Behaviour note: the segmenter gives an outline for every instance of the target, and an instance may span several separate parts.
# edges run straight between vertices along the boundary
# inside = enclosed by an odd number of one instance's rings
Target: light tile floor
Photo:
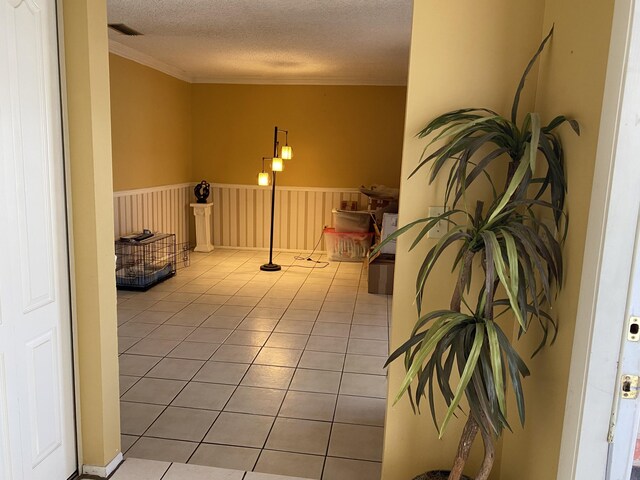
[[[167,462],[152,460],[129,458],[121,465],[109,480],[304,480],[306,479],[253,472],[248,472],[197,465]]]
[[[192,253],[191,266],[178,271],[177,275],[145,292],[118,292],[122,444],[126,457],[167,462],[163,480],[174,477],[169,463],[209,466],[225,469],[325,480],[372,480],[379,479],[386,397],[386,378],[383,366],[388,350],[390,296],[367,294],[366,266],[360,263],[332,263],[321,269],[311,262],[294,260],[293,254],[280,253],[274,260],[284,266],[282,272],[261,272],[258,267],[265,262],[266,252],[218,249],[209,254]],[[262,480],[257,473],[243,478]]]

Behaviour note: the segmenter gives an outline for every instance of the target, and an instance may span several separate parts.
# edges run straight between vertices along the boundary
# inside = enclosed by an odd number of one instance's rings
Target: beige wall
[[[579,138],[566,128],[560,131],[565,149],[568,181],[567,207],[570,217],[569,233],[564,251],[567,276],[563,291],[558,298],[555,309],[560,321],[560,331],[556,344],[528,362],[532,375],[525,383],[527,399],[527,425],[525,430],[516,429],[513,434],[505,434],[502,464],[503,479],[516,478],[520,480],[555,479],[558,463],[567,385],[576,315],[591,189],[603,95],[614,0],[556,0],[547,2],[544,19],[545,30],[555,23],[555,33],[552,45],[541,64],[536,100],[536,109],[545,121],[560,113],[569,115],[580,121],[582,133]],[[521,351],[529,356],[537,331],[521,342]]]
[[[79,421],[81,432],[81,464],[104,467],[120,452],[119,395],[116,301],[114,262],[110,120],[108,51],[105,0],[93,0],[89,2],[65,0],[63,4],[66,93],[68,120],[65,124],[68,137],[67,161],[69,166],[71,222],[71,259],[73,263],[73,306],[77,346],[76,377],[79,388]]]
[[[401,179],[400,222],[404,224],[428,214],[427,206],[442,205],[443,182],[427,186],[428,168],[408,181],[407,176],[417,164],[425,142],[415,138],[415,134],[432,118],[447,111],[468,106],[487,107],[508,115],[516,86],[523,70],[541,38],[544,0],[529,1],[493,0],[482,2],[420,0],[415,2],[407,103],[406,126]],[[427,406],[421,416],[415,417],[405,396],[397,405],[388,404],[383,463],[383,480],[407,480],[427,469],[450,468],[464,420],[451,423],[443,440],[439,442]],[[397,254],[391,339],[392,349],[406,339],[416,319],[414,300],[415,280],[418,265],[430,245],[426,244],[410,253]],[[450,272],[453,256],[441,260],[440,266],[429,283],[425,310],[448,307],[454,282]],[[396,362],[389,371],[389,398],[394,398],[404,375],[403,362]],[[536,81],[534,70],[521,104],[521,112],[531,109]],[[398,252],[406,252],[412,239],[410,234],[398,241]],[[475,474],[481,447],[473,455],[468,474]],[[498,459],[491,478],[500,478],[500,464]],[[513,474],[502,478],[508,479],[521,477]],[[514,428],[519,429],[517,419],[513,419]]]
[[[114,54],[110,54],[111,111],[113,162],[113,187],[116,191],[189,182],[193,180],[191,173],[192,148],[191,109],[191,84]]]
[[[193,166],[194,180],[206,179],[212,183],[253,184],[261,167],[261,157],[272,155],[274,126],[289,130],[289,143],[293,148],[294,156],[278,179],[281,185],[331,187],[357,187],[363,184],[380,183],[395,187],[399,186],[406,87],[338,86],[290,86],[194,84],[192,88],[193,96],[194,159]]]
[[[399,186],[406,87],[346,86],[298,86],[191,84],[111,53],[110,62],[114,191],[206,180],[218,183],[253,184],[261,165],[261,157],[272,154],[274,125],[290,130],[290,143],[294,149],[294,161],[287,163],[286,172],[279,179],[282,185],[334,187],[357,187],[363,184],[380,183],[395,187]]]

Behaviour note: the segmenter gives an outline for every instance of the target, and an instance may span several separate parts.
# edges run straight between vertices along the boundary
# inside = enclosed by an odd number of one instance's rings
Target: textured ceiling
[[[108,23],[123,23],[145,34],[139,37],[129,37],[109,30],[112,51],[132,57],[138,53],[150,63],[163,64],[177,75],[194,82],[250,83],[406,85],[411,26],[411,0],[108,0]]]

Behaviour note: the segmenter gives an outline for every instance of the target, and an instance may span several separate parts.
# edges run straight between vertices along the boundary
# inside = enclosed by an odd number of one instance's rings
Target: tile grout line
[[[361,280],[361,275],[359,275],[357,288],[356,291],[356,297],[351,314],[351,321],[349,325],[349,335],[347,338],[347,345],[340,375],[340,380],[338,390],[338,394],[336,397],[336,402],[334,406],[334,410],[326,449],[322,468],[321,479],[323,478],[327,464],[327,460],[329,457],[329,451],[334,428],[338,402],[340,398],[340,392],[342,388],[342,383],[344,376],[344,370],[346,366],[346,362],[349,349],[350,337],[353,324],[353,318],[354,316],[358,298],[358,293]],[[362,268],[360,272],[361,273],[363,268]]]
[[[290,391],[290,388],[296,373],[299,368],[299,365],[301,361],[307,346],[311,337],[312,332],[317,322],[321,308],[319,309],[315,319],[311,331],[307,337],[304,347],[302,348],[302,352],[296,363],[296,367],[294,367],[294,371],[284,395],[282,402],[281,402],[271,427],[267,435],[263,444],[263,447],[253,468],[252,471],[256,468],[257,464],[262,456],[263,452],[266,450],[266,446],[270,436],[272,432],[276,422],[277,422],[278,418],[284,418],[279,415],[281,411],[287,396]],[[309,277],[310,275],[316,267],[315,266],[311,268],[311,273],[307,275],[305,280],[297,292],[299,292],[302,287]],[[329,288],[325,294],[322,302],[324,302],[324,299],[328,293]],[[294,453],[301,454],[301,452],[289,452]],[[277,329],[277,323],[275,327]],[[279,319],[278,323],[281,321]],[[335,272],[334,275],[335,278]],[[322,471],[321,474],[322,477]],[[286,314],[286,309],[285,312]],[[275,450],[278,451],[280,450]]]
[[[149,430],[171,405],[172,403],[182,392],[189,384],[192,380],[187,380],[185,384],[175,396],[171,400],[167,405],[163,405],[163,409],[154,419],[150,424],[144,431],[129,447],[127,451],[131,450],[145,435]],[[133,385],[125,392],[120,396],[120,402],[128,400],[122,400],[122,396],[123,396],[136,384],[140,382],[144,378],[150,378],[145,376],[154,368],[164,359],[169,357],[166,356],[169,354],[182,343],[186,340],[186,339],[178,343],[179,344],[172,349],[166,354],[153,366]],[[211,354],[208,360],[205,360],[203,364],[194,374],[191,378],[192,379],[195,377],[211,358],[222,344],[222,342]],[[218,307],[207,317],[198,325],[201,325],[214,313],[220,308]],[[189,457],[187,461],[191,458],[202,442],[193,442],[198,444],[198,445]],[[199,297],[195,297],[197,298],[190,302],[182,309],[180,311],[184,310],[186,308],[194,302]],[[160,325],[158,327],[152,330],[149,334],[155,331]],[[182,441],[177,439],[172,439],[175,441]],[[143,402],[131,402],[134,403],[145,403]],[[195,327],[191,333],[196,329],[199,327]],[[201,275],[199,275],[193,278],[197,278]],[[214,409],[209,411],[215,411]],[[221,412],[223,410],[220,410],[220,414]],[[214,268],[213,266],[210,268]],[[143,337],[146,338],[148,337]],[[217,415],[216,418],[217,420]],[[215,419],[214,422],[215,424]],[[146,437],[149,438],[151,437]]]
[[[287,332],[275,332],[278,326],[285,318],[287,311],[292,308],[292,304],[295,300],[297,296],[310,279],[311,275],[307,273],[301,280],[295,294],[291,299],[285,298],[288,302],[286,307],[260,306],[260,305],[267,297],[268,293],[277,287],[277,283],[294,267],[288,267],[285,271],[275,282],[271,283],[265,293],[257,300],[255,304],[246,306],[251,307],[248,313],[243,316],[238,316],[240,320],[234,328],[228,329],[230,332],[209,356],[207,360],[200,359],[196,359],[204,362],[193,375],[186,382],[185,386],[171,399],[172,403],[175,399],[198,374],[211,359],[222,345],[225,345],[230,336],[239,331],[247,332],[251,332],[255,330],[238,329],[239,327],[249,316],[256,308],[282,308],[283,312],[277,320],[274,326],[270,329],[269,334],[263,344],[262,344],[240,380],[234,389],[228,400],[219,412],[218,417],[224,410],[233,395],[241,385],[242,382],[251,368],[255,365],[264,366],[271,366],[267,364],[264,365],[255,363],[256,359],[266,346],[267,343],[274,333],[282,333],[287,334]],[[308,370],[300,366],[304,353],[314,351],[306,349],[317,324],[321,323],[320,314],[325,303],[333,287],[348,286],[348,281],[346,285],[333,285],[340,271],[340,265],[335,269],[330,269],[334,272],[331,276],[331,280],[324,294],[320,303],[320,307],[317,312],[312,322],[311,329],[308,334],[305,334],[307,338],[303,347],[302,347],[300,356],[297,360],[295,366],[286,365],[286,368],[292,368],[294,372],[285,389],[276,388],[276,390],[282,390],[286,393],[282,402],[281,402],[273,422],[261,449],[256,463],[264,450],[266,450],[266,443],[277,420],[281,418],[290,418],[288,417],[281,417],[280,413],[284,404],[284,401],[289,392],[294,391],[290,389],[296,372],[302,370]],[[338,391],[336,395],[336,400],[333,407],[333,414],[331,422],[320,420],[308,419],[300,418],[301,420],[314,421],[325,423],[331,423],[332,426],[330,432],[331,435],[333,424],[336,423],[335,419],[337,408],[337,404],[340,394],[340,389],[342,385],[342,381],[348,353],[348,347],[352,339],[351,334],[353,330],[355,310],[357,307],[358,301],[361,296],[362,292],[360,288],[363,278],[363,272],[364,268],[361,268],[358,277],[358,283],[355,289],[355,298],[351,313],[349,327],[349,333],[346,338],[347,344],[346,350],[342,362],[342,369],[340,372],[340,381],[338,387]],[[255,256],[246,258],[232,270],[227,272],[225,276],[221,279],[216,279],[215,284],[194,298],[178,311],[174,312],[165,320],[160,324],[155,324],[155,327],[144,338],[137,340],[139,341],[146,338],[180,312],[184,311],[189,306],[195,304],[196,300],[206,294],[210,289],[226,280],[235,272],[240,269],[248,263],[253,263],[252,261]],[[234,294],[228,296],[228,297],[223,304],[216,305],[216,309],[214,310],[197,325],[189,325],[187,327],[194,327],[189,333],[189,335],[199,328],[205,328],[201,326],[209,319],[224,305],[234,305],[231,302],[234,296],[244,296],[237,293],[247,286],[246,285],[258,276],[258,274],[253,274],[249,280],[243,280],[243,285],[236,290]],[[181,344],[187,341],[188,336],[183,339],[165,355],[161,357],[157,357],[153,355],[148,355],[155,358],[160,358],[160,360],[153,366],[141,377],[124,391],[123,396],[143,378],[165,379],[163,377],[148,377],[149,372],[155,368],[158,363],[167,358],[172,359],[170,358],[179,359],[175,357],[166,357],[169,355]],[[222,263],[224,260],[215,264],[210,264],[211,266],[207,269],[189,280],[183,285],[177,288],[176,290],[169,293],[163,298],[165,298],[173,293],[179,293],[177,290],[179,290],[195,280],[196,280],[204,275],[209,271],[213,270],[218,263]],[[196,448],[189,458],[189,461],[197,449],[204,443],[203,441],[217,420],[217,417],[203,437],[203,439],[196,443],[198,444]],[[121,326],[128,324],[131,320],[150,308],[158,302],[155,303],[135,315],[130,319],[120,325]],[[386,302],[385,317],[388,330],[389,323],[388,318],[388,296]],[[172,406],[170,402],[155,419],[151,425],[153,425],[157,420],[166,410],[170,406]],[[326,461],[330,439],[329,437],[323,461],[323,469]],[[249,387],[258,388],[273,389],[272,387],[264,386],[253,386],[249,385]],[[331,338],[345,338],[328,334],[320,335]],[[299,348],[281,347],[269,347],[272,348],[281,348],[291,350],[299,350]],[[374,463],[379,463],[379,462],[368,460],[354,459],[352,460],[364,461]],[[377,357],[378,355],[361,354],[361,356],[366,356]],[[192,408],[196,410],[204,410],[196,407],[180,407],[183,408]],[[143,438],[151,426],[138,438]],[[379,340],[375,338],[366,338],[366,337],[361,340]],[[136,344],[128,347],[121,355],[125,353]],[[319,270],[318,267],[312,267],[311,272]],[[366,373],[362,373],[363,375],[380,376],[374,374]],[[147,436],[147,438],[165,438],[163,437],[159,437]],[[303,452],[289,452],[296,454],[300,454]],[[378,397],[362,396],[364,397],[375,398],[380,398]],[[350,423],[354,425],[358,425],[361,423]],[[146,322],[132,322],[135,323],[148,323]],[[317,370],[324,370],[321,368],[315,368]],[[131,448],[139,439],[138,440],[128,448]],[[216,383],[214,382],[202,382],[205,383]],[[209,411],[216,411],[214,410],[203,409]],[[136,355],[138,354],[132,353],[129,355]],[[167,380],[178,380],[176,379],[166,379]],[[233,257],[231,255],[225,258]],[[276,299],[281,297],[272,297]],[[256,319],[261,317],[252,317]],[[355,397],[361,397],[356,394]],[[333,301],[341,301],[339,300],[330,300]],[[319,350],[320,353],[325,351]],[[347,457],[338,457],[341,458],[349,458]],[[185,293],[193,293],[188,291]],[[311,366],[310,370],[314,370]],[[139,402],[131,402],[135,404]],[[282,450],[274,450],[277,451],[284,451]],[[309,311],[316,311],[314,309]],[[180,325],[184,327],[187,325]],[[388,341],[388,334],[387,336],[387,343]],[[297,417],[290,417],[295,419]],[[346,395],[349,396],[354,396],[354,395]],[[158,301],[162,301],[160,298]],[[235,317],[233,314],[231,317]],[[346,281],[347,279],[342,280]]]
[[[258,351],[249,365],[249,366],[243,375],[238,382],[233,391],[221,409],[219,414],[216,418],[203,437],[196,448],[188,458],[187,463],[189,462],[195,453],[200,447],[204,442],[203,441],[209,433],[215,424],[219,416],[224,412],[226,407],[229,403],[234,394],[237,392],[242,382],[251,368],[254,364],[255,360],[260,353],[264,347],[264,344]],[[255,467],[258,461],[262,451],[261,448],[258,456],[255,461],[251,470]],[[268,293],[271,289],[275,287],[274,283],[261,298],[261,300],[265,298]],[[243,322],[248,316],[256,307],[258,306],[253,306],[249,313],[243,317]],[[231,336],[237,329],[237,325],[232,331],[225,339],[225,340]],[[273,331],[272,330],[265,342],[265,344],[272,335]],[[280,320],[279,318],[278,321],[274,327],[274,331],[277,326]],[[238,412],[229,412],[232,413],[240,413]],[[224,340],[221,345],[221,347],[224,343]],[[241,265],[243,265],[247,262],[245,262]],[[250,448],[249,446],[244,448]],[[282,277],[284,274],[279,276]],[[288,269],[284,272],[288,271]],[[274,422],[275,424],[275,417]],[[265,441],[266,444],[266,438]]]

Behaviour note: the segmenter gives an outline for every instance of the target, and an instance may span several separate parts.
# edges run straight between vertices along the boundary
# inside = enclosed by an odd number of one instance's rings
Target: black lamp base
[[[265,271],[279,271],[281,270],[281,266],[273,263],[270,263],[260,266],[260,270]]]

